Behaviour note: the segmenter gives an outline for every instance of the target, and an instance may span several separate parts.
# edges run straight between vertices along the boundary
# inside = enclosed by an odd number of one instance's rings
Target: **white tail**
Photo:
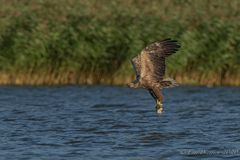
[[[178,84],[174,79],[168,78],[169,79],[165,79],[160,82],[162,88],[169,88],[173,87],[178,86]]]

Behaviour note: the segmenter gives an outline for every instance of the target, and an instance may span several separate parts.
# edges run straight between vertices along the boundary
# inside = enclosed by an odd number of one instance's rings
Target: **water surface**
[[[130,89],[122,87],[98,86],[75,86],[53,87],[21,87],[8,86],[4,87],[0,87],[0,143],[0,159],[86,159],[147,160],[210,159],[238,159],[240,155],[240,88],[228,87],[218,87],[214,88],[198,87],[180,87],[164,90],[164,113],[160,115],[156,114],[154,106],[154,101],[147,91]]]

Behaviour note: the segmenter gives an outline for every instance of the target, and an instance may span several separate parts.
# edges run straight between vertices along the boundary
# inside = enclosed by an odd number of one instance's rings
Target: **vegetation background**
[[[0,0],[0,84],[29,84],[33,85],[44,84],[50,85],[55,84],[123,84],[134,79],[134,73],[130,62],[130,58],[139,53],[144,46],[151,42],[171,37],[178,40],[181,44],[181,50],[167,60],[167,76],[171,76],[179,82],[184,84],[211,85],[240,85],[240,0],[234,0],[121,0],[20,0]]]

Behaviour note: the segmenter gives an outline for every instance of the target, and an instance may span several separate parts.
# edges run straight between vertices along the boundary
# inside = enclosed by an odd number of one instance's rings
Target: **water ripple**
[[[147,91],[143,90],[133,90],[122,87],[98,86],[75,86],[53,87],[0,87],[0,132],[1,136],[0,141],[0,154],[2,158],[9,159],[115,159],[137,159],[151,160],[160,159],[216,159],[237,159],[236,155],[227,155],[221,154],[211,155],[190,155],[181,153],[180,150],[197,151],[202,150],[223,152],[227,150],[239,149],[240,143],[240,98],[240,89],[232,87],[218,87],[214,88],[200,87],[193,87],[187,86],[164,90],[165,101],[164,102],[164,113],[160,115],[156,115],[154,101]]]

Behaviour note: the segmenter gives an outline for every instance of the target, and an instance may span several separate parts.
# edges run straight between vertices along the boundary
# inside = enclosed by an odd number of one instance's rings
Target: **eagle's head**
[[[129,83],[126,85],[130,88],[139,88],[139,82],[134,82],[136,81]]]

